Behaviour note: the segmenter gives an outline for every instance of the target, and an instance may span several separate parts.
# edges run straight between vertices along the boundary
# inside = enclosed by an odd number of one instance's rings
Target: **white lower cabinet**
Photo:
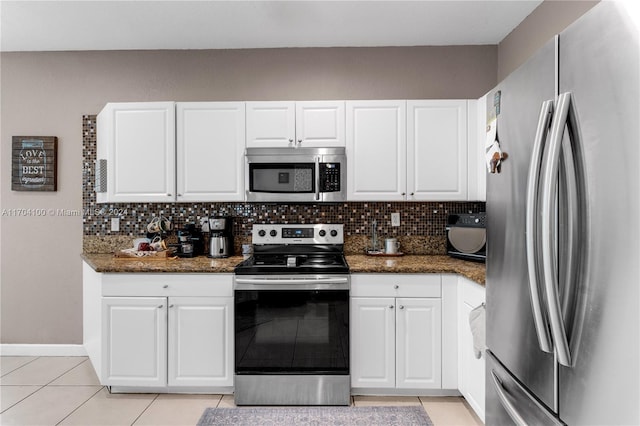
[[[480,359],[476,358],[473,343],[473,339],[469,322],[469,314],[474,309],[485,302],[485,288],[478,284],[463,277],[458,277],[458,360],[458,386],[461,393],[480,418],[484,421],[485,413],[485,354]]]
[[[84,304],[84,345],[102,385],[116,387],[121,391],[153,388],[153,392],[207,391],[231,391],[233,384],[233,309],[232,274],[99,274],[86,264],[83,268]]]
[[[233,319],[232,315],[233,299],[229,297],[177,297],[169,298],[168,361],[168,386],[233,386],[233,370],[231,365],[232,349],[231,335],[233,328]]]
[[[101,375],[103,385],[109,385],[162,386],[166,384],[167,373],[166,368],[167,353],[166,298],[154,297],[142,297],[130,298],[111,297],[102,299],[103,325],[102,334],[104,338],[103,353],[103,368]]]
[[[351,366],[352,388],[441,389],[441,292],[440,275],[366,274],[352,276],[351,293]]]

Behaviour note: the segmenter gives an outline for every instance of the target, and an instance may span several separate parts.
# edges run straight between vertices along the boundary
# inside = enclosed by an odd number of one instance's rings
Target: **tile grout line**
[[[88,359],[85,360],[70,368],[58,376],[54,378],[44,385],[45,387],[51,385],[51,383],[52,383],[60,378],[70,372],[84,363],[88,361]]]
[[[58,422],[55,424],[58,425],[61,423],[69,417],[78,410],[90,400],[94,397],[105,388],[102,385],[98,390],[75,408],[64,417]]]
[[[43,385],[2,385],[5,386],[41,386],[33,392],[30,393],[23,398],[13,404],[5,409],[5,410],[0,411],[0,414],[7,412],[10,409],[14,407],[18,404],[30,397],[41,390],[46,386]]]
[[[134,420],[131,424],[131,426],[133,426],[140,418],[149,408],[155,401],[159,398],[160,394],[156,394],[155,396],[150,402],[142,411]]]
[[[40,358],[42,357],[38,356],[32,360],[2,375],[0,378],[12,373],[30,364]]]

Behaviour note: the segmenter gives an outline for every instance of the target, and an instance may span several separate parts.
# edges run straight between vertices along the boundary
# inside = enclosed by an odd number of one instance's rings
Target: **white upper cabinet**
[[[347,101],[347,117],[348,201],[428,201],[467,200],[468,194],[467,100],[401,100],[397,101]]]
[[[97,202],[166,202],[175,200],[175,115],[173,102],[151,102],[149,103],[111,103],[106,105],[97,118],[98,138],[97,160],[107,159],[106,192],[98,192]]]
[[[177,201],[242,201],[244,197],[244,158],[245,136],[245,104],[241,102],[186,102],[177,104],[177,132],[176,136],[177,156]]]
[[[408,200],[467,200],[467,100],[413,100],[407,102],[407,186]]]
[[[348,166],[347,173],[347,197],[349,201],[366,200],[403,200],[406,195],[406,100],[390,100],[388,101],[346,101],[347,155]]]
[[[310,101],[308,102],[296,102],[296,143],[301,146],[324,147],[345,147],[345,105],[344,101]]]
[[[295,102],[282,101],[284,102],[246,102],[246,124],[247,128],[246,141],[246,147],[263,147],[288,146],[295,141]]]
[[[479,99],[469,101],[468,116],[468,153],[469,157],[468,166],[468,199],[472,201],[486,201],[486,182],[487,172],[485,160],[485,146],[487,133],[486,132],[488,117],[486,106],[488,94]]]
[[[246,120],[247,126],[246,147],[285,147],[294,146],[327,147],[344,146],[345,121],[344,112],[344,101],[310,101],[296,102],[284,101],[280,102],[246,102]]]
[[[97,160],[106,160],[106,188],[97,192],[97,202],[161,202],[244,201],[245,108],[243,102],[195,102],[191,103],[152,102],[148,103],[108,103],[98,116]]]

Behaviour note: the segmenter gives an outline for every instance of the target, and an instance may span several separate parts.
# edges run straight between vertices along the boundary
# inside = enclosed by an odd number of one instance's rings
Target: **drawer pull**
[[[167,284],[163,285],[163,289],[164,287],[165,289],[169,287],[169,285],[165,285]]]
[[[399,285],[394,285],[394,289],[398,289],[399,287]]]

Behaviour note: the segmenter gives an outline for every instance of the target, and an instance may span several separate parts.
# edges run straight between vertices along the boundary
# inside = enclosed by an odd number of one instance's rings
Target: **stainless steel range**
[[[235,268],[235,404],[240,405],[350,405],[349,348],[349,293],[350,283],[349,268],[343,253],[343,225],[325,224],[276,225],[254,225],[252,238],[254,254]]]

